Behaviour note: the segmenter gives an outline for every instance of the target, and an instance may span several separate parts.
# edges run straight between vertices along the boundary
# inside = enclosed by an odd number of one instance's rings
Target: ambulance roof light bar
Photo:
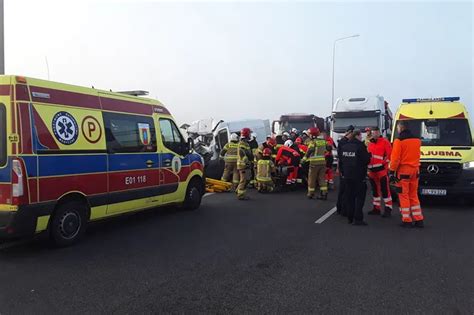
[[[149,95],[149,93],[148,91],[140,90],[133,90],[131,91],[118,91],[118,93],[134,96],[145,96]]]
[[[460,97],[441,97],[437,98],[422,98],[414,99],[416,98],[410,99],[403,99],[402,102],[405,103],[413,103],[432,102],[450,102],[459,101],[460,99]]]

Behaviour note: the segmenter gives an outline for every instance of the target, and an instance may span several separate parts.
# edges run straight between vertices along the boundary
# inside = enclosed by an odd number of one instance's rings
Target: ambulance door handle
[[[171,166],[171,160],[169,159],[165,160],[164,161],[164,166]]]
[[[153,166],[154,162],[151,160],[147,160],[146,163],[148,168],[151,168]]]

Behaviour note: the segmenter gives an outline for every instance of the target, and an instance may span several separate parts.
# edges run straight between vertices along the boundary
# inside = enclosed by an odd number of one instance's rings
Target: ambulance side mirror
[[[187,141],[188,145],[188,151],[190,154],[193,150],[194,148],[194,141],[190,136]]]

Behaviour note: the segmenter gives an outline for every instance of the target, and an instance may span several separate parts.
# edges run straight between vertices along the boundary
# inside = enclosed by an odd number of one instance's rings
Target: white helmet
[[[291,131],[293,133],[298,134],[298,130],[296,128],[292,128]]]
[[[239,136],[235,133],[232,133],[230,137],[230,141],[234,141],[235,142],[239,140]]]
[[[289,137],[291,135],[289,133],[285,131],[285,133],[284,131],[282,135],[285,136]]]
[[[257,138],[257,134],[253,132],[251,134],[251,139],[256,139]]]
[[[287,140],[284,144],[284,146],[289,147],[291,147],[293,145],[293,141],[291,140]]]

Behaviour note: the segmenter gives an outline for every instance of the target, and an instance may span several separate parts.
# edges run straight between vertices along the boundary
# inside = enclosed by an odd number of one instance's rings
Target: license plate
[[[442,196],[446,196],[447,194],[447,190],[445,189],[422,189],[421,194],[424,195]]]

